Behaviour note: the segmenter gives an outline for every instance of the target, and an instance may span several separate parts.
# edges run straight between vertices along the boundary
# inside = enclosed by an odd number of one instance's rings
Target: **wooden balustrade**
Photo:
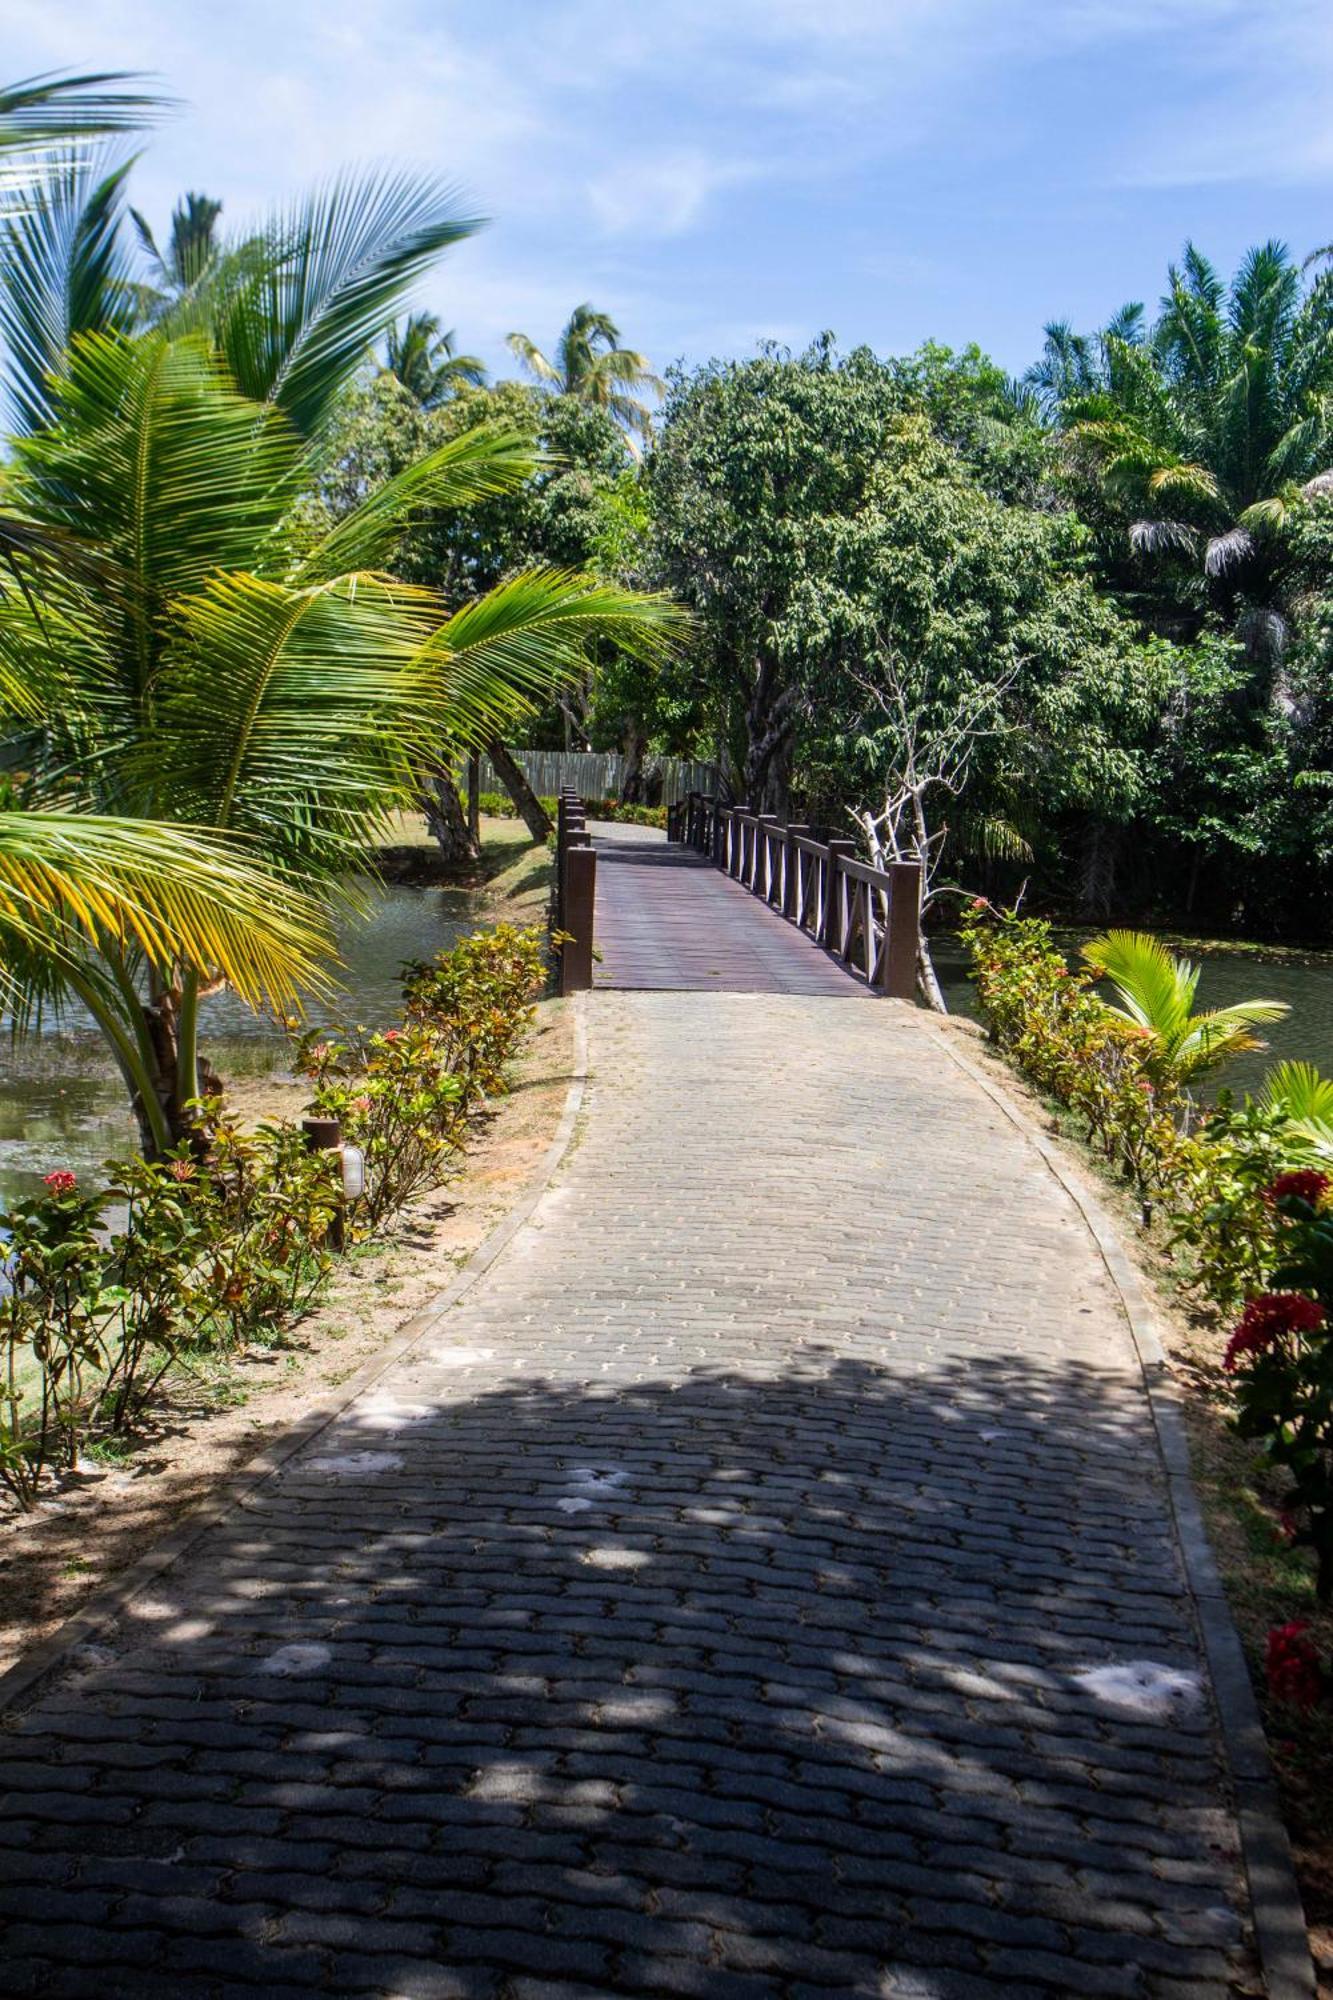
[[[561,995],[589,989],[593,983],[596,856],[586,824],[586,814],[582,800],[573,792],[562,792],[557,803],[556,860],[553,929],[562,935],[559,947],[559,991]]]
[[[914,998],[922,884],[917,863],[894,863],[881,870],[857,858],[853,843],[845,840],[816,841],[806,825],[780,825],[773,815],[753,813],[747,805],[727,806],[707,795],[693,792],[668,810],[668,837],[711,858],[718,867],[815,940],[874,989],[892,997]]]

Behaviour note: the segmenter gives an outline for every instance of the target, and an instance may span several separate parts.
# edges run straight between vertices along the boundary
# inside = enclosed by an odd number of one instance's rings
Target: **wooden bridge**
[[[879,870],[857,859],[851,841],[818,841],[809,826],[793,825],[694,793],[669,810],[667,831],[603,822],[591,833],[581,803],[570,794],[561,798],[558,842],[557,927],[568,936],[562,955],[562,991],[597,988],[913,997],[921,885],[914,863]]]

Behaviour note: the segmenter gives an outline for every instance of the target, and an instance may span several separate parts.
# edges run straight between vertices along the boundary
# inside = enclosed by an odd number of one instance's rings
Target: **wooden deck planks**
[[[595,941],[602,960],[594,969],[594,987],[636,990],[701,990],[828,995],[841,998],[871,997],[866,989],[813,941],[698,854],[668,842],[656,829],[600,826],[594,829],[597,858]]]

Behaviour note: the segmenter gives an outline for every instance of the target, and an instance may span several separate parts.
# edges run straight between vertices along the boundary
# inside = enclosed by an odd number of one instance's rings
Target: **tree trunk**
[[[423,803],[429,827],[446,862],[455,866],[469,865],[479,858],[478,844],[472,836],[459,792],[451,774],[442,767],[431,773]]]
[[[923,928],[918,934],[917,967],[918,984],[926,1004],[931,1010],[943,1015],[948,1015],[948,1009],[933,962],[929,942]]]
[[[467,776],[468,785],[467,806],[467,821],[469,836],[480,851],[480,753],[474,750],[469,754]]]
[[[632,722],[627,725],[624,740],[626,764],[625,774],[620,790],[621,801],[626,804],[638,805],[645,803],[643,766],[647,748],[647,737],[637,723]]]
[[[505,786],[534,841],[544,841],[553,830],[552,823],[517,762],[502,741],[498,738],[488,741],[487,749],[495,771]]]
[[[795,724],[796,691],[778,684],[779,669],[771,662],[760,658],[755,662],[753,679],[747,703],[744,787],[751,810],[775,812],[781,820],[787,813],[789,790],[788,764]]]
[[[1092,819],[1086,829],[1081,860],[1079,899],[1081,915],[1094,921],[1104,920],[1110,913],[1115,902],[1118,847],[1117,829],[1098,819]]]

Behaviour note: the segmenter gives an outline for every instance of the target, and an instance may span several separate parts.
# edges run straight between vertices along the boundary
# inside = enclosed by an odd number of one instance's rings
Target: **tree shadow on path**
[[[64,1678],[0,1742],[6,1992],[73,1996],[329,1993],[527,2000],[578,1993],[746,1996],[1225,1995],[1243,1952],[1233,1831],[1142,1383],[1106,1369],[989,1359],[906,1376],[807,1345],[781,1370],[696,1370],[680,1380],[494,1382],[495,1362],[462,1348],[410,1359],[219,1527],[124,1620],[113,1651]]]

